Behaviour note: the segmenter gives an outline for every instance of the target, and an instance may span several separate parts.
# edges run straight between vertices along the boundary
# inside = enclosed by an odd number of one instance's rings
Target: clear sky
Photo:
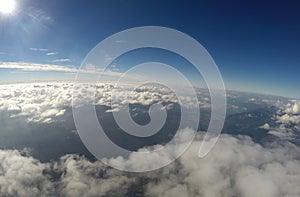
[[[127,1],[123,0],[97,0],[93,1],[73,0],[16,0],[16,9],[10,14],[0,13],[0,62],[5,63],[10,62],[9,66],[0,68],[0,82],[15,81],[38,78],[43,79],[50,78],[60,80],[70,75],[67,71],[63,74],[56,69],[46,72],[34,71],[28,67],[29,63],[48,65],[55,65],[72,69],[79,66],[83,59],[94,46],[107,37],[122,30],[139,26],[163,26],[173,28],[188,34],[200,42],[209,52],[214,59],[220,70],[228,89],[258,92],[300,98],[300,1],[229,1],[183,1],[167,0],[163,1],[155,0],[148,1],[138,0]],[[12,66],[12,62],[22,62],[21,66]],[[21,69],[24,65],[28,69]]]

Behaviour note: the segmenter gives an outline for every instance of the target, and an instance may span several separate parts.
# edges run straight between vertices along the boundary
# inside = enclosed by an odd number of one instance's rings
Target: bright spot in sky
[[[16,3],[15,0],[0,0],[0,13],[5,14],[9,14],[13,12],[15,8]]]

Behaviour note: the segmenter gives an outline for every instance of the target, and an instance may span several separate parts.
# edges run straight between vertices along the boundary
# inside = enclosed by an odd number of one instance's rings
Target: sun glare
[[[9,14],[13,12],[15,8],[16,3],[15,0],[0,0],[0,13],[5,14]]]

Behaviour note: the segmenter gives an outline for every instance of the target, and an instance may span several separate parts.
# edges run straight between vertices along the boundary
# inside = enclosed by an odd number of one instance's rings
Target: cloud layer
[[[11,113],[11,117],[22,116],[26,117],[28,122],[34,122],[43,123],[52,122],[55,118],[64,114],[66,110],[66,107],[72,107],[73,83],[36,83],[32,84],[24,84],[2,85],[0,87],[0,111],[8,112]],[[108,113],[113,110],[117,110],[122,106],[129,104],[139,104],[147,106],[159,102],[165,102],[170,104],[165,107],[167,108],[171,108],[173,103],[178,103],[178,100],[175,94],[171,92],[168,88],[154,86],[142,87],[132,91],[128,89],[118,89],[114,91],[115,95],[114,96],[123,101],[117,105],[113,105],[111,109],[107,110]],[[108,83],[98,84],[96,88],[96,95],[93,101],[95,105],[111,106],[111,93],[113,85]],[[84,104],[85,102],[89,102],[93,97],[93,95],[94,85],[83,85],[77,98],[80,99],[80,103]],[[199,102],[200,106],[206,107],[209,106],[209,101],[203,97]],[[188,97],[182,97],[181,99],[189,106],[193,106]],[[126,96],[128,92],[131,95],[129,99]]]
[[[49,169],[49,165],[41,163],[37,160],[31,157],[26,157],[21,155],[19,151],[13,150],[0,150],[0,195],[3,196],[50,196],[54,194],[54,186],[49,177],[45,175],[44,171]]]
[[[4,62],[0,63],[0,68],[11,69],[20,69],[26,71],[51,71],[70,72],[74,72],[74,73],[78,71],[76,68],[72,67],[63,66],[50,64],[39,64],[35,63],[17,62]]]
[[[65,155],[58,162],[42,163],[29,156],[22,156],[18,151],[10,150],[0,150],[0,188],[1,196],[83,196],[124,196],[129,193],[139,192],[148,196],[174,196],[227,197],[236,196],[247,197],[254,196],[275,197],[300,196],[300,190],[298,186],[300,180],[300,148],[290,144],[280,145],[275,143],[266,148],[255,143],[248,137],[242,136],[234,137],[227,135],[222,135],[217,145],[209,155],[203,159],[196,157],[202,136],[198,135],[197,139],[181,158],[174,163],[158,171],[147,173],[134,174],[122,172],[106,167],[100,161],[92,162],[78,155]],[[151,165],[151,161],[144,160],[133,160],[128,162],[134,165]],[[55,179],[51,178],[51,174],[60,175]]]
[[[43,163],[26,153],[15,150],[0,150],[0,196],[123,196],[136,194],[150,196],[173,196],[230,197],[235,196],[248,197],[252,196],[277,197],[285,197],[300,196],[300,148],[284,139],[293,139],[299,131],[299,121],[300,105],[299,101],[290,100],[288,104],[280,102],[271,102],[277,108],[272,120],[261,126],[273,135],[280,136],[283,140],[271,142],[262,146],[252,141],[250,137],[240,136],[221,135],[219,142],[209,154],[203,159],[198,158],[197,154],[202,141],[203,133],[199,133],[196,139],[188,150],[175,162],[160,170],[148,173],[127,173],[112,169],[104,165],[99,161],[91,161],[82,156],[74,154],[62,156],[59,160],[46,163]],[[8,113],[12,118],[20,116],[25,117],[27,122],[46,123],[52,122],[66,113],[66,108],[71,106],[73,84],[69,83],[41,83],[35,84],[1,85],[0,90],[0,111]],[[169,89],[153,86],[139,88],[132,92],[132,97],[127,102],[134,104],[148,105],[162,100],[172,103],[178,102],[175,96]],[[176,148],[171,144],[167,155],[154,155],[158,159],[138,158],[133,152],[128,160],[123,158],[111,158],[108,162],[120,162],[124,165],[139,166],[154,165],[167,157],[171,157]],[[110,91],[113,86],[108,83],[98,84],[97,89],[95,104],[109,106],[111,98]],[[200,106],[209,106],[209,101],[206,94],[199,101]],[[92,86],[81,87],[87,91],[82,96],[83,100],[89,100],[89,94],[88,90]],[[182,141],[191,134],[190,130],[186,129],[183,134],[179,136]],[[121,99],[125,92],[116,91]],[[114,106],[112,110],[117,110],[119,106]],[[250,102],[259,102],[252,98]],[[188,102],[188,98],[184,98],[184,102]],[[160,145],[148,148],[153,149]],[[138,151],[144,151],[145,148]]]

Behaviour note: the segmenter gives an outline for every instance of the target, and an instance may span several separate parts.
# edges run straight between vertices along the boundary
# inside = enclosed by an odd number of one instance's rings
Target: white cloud
[[[3,62],[1,63],[0,64],[0,68],[13,69],[20,69],[26,71],[52,71],[71,72],[75,72],[79,71],[77,69],[73,67],[61,66],[60,65],[44,64],[31,63],[23,62]]]
[[[33,20],[38,21],[41,23],[45,24],[49,24],[54,22],[54,19],[45,12],[44,10],[35,8],[33,7],[31,7],[28,11],[27,10],[28,14]]]
[[[289,144],[283,147],[279,145],[275,145],[271,148],[261,146],[252,142],[250,138],[242,136],[237,138],[223,134],[215,148],[203,159],[198,158],[197,154],[201,141],[195,141],[189,149],[179,160],[180,166],[172,165],[166,168],[159,176],[159,181],[149,182],[147,189],[148,196],[164,196],[162,197],[172,196],[177,193],[183,196],[225,197],[238,196],[246,197],[251,196],[296,196],[300,195],[300,190],[297,185],[300,180],[300,171],[299,148]]]
[[[300,114],[300,101],[296,100],[292,100],[291,102],[286,105],[285,104],[285,109],[284,111],[285,113],[295,115]]]
[[[65,111],[65,107],[71,106],[72,90],[70,84],[65,83],[57,84],[53,84],[42,83],[38,84],[34,84],[4,85],[0,86],[1,93],[0,94],[0,110],[5,111],[11,111],[15,112],[10,117],[15,117],[22,116],[26,117],[27,121],[32,122],[47,123],[52,122],[55,118],[64,114],[66,110]]]
[[[59,53],[57,52],[50,52],[45,54],[48,56],[51,56],[56,55]]]
[[[272,104],[272,106],[276,106],[277,110],[273,116],[272,120],[273,124],[266,123],[260,127],[266,130],[268,130],[268,133],[283,139],[293,140],[298,134],[299,136],[300,124],[300,101],[298,100],[291,100],[286,102],[282,102],[278,101],[278,102]]]
[[[235,196],[248,197],[252,196],[279,197],[300,196],[299,184],[300,180],[300,148],[288,143],[283,145],[275,142],[269,146],[263,147],[253,142],[250,137],[242,136],[234,137],[227,135],[222,135],[218,143],[210,153],[204,158],[200,159],[197,155],[201,142],[202,134],[199,134],[188,150],[174,163],[160,170],[147,173],[125,173],[105,166],[99,161],[92,162],[78,155],[64,155],[58,162],[42,163],[28,156],[22,156],[18,151],[10,150],[0,150],[0,195],[5,196],[9,195],[14,196],[124,196],[127,192],[132,190],[133,183],[143,190],[146,196],[160,196],[165,197],[178,196],[187,197],[191,196],[212,197],[228,197]],[[145,158],[137,159],[132,155],[129,160],[124,160],[124,165],[153,165],[156,161]],[[55,172],[61,176],[53,181],[44,171]],[[162,160],[166,155],[157,155],[157,160]],[[187,136],[182,135],[182,141]],[[185,135],[191,134],[186,130]]]
[[[72,107],[73,83],[53,83],[48,82],[44,83],[3,85],[0,86],[0,111],[7,111],[12,112],[11,117],[16,117],[25,116],[28,122],[48,123],[54,121],[59,116],[64,115],[66,107]],[[158,102],[158,103],[163,101],[169,103],[169,104],[164,107],[169,110],[173,107],[172,103],[178,103],[177,97],[168,88],[154,86],[140,88],[133,91],[127,88],[123,89],[116,88],[114,96],[123,101],[117,105],[112,106],[112,111],[118,111],[121,107],[125,107],[128,103],[133,104],[140,104],[146,106]],[[114,86],[109,83],[104,83],[102,84],[98,84],[96,88],[96,94],[95,101],[93,98],[93,91],[95,86],[86,84],[79,89],[79,96],[74,98],[79,100],[78,104],[83,104],[86,102],[93,101],[98,105],[111,106],[111,92]],[[181,99],[189,105],[190,100],[184,97]],[[132,96],[128,100],[126,96],[128,94]],[[111,113],[111,110],[106,111]]]
[[[64,59],[58,59],[51,61],[55,63],[62,62],[71,62],[71,60],[67,58],[62,58]]]
[[[24,156],[15,150],[0,150],[0,196],[122,196],[132,189],[132,184],[136,184],[142,189],[146,196],[183,196],[224,197],[239,196],[243,197],[254,196],[275,196],[281,197],[300,196],[299,184],[300,180],[300,148],[288,142],[278,144],[274,142],[264,147],[253,142],[250,137],[242,136],[235,137],[228,135],[221,135],[220,139],[215,147],[205,158],[201,159],[197,156],[203,134],[198,134],[196,139],[188,150],[174,163],[160,170],[149,173],[131,174],[118,171],[105,166],[100,161],[92,162],[78,155],[65,155],[57,162],[43,163],[29,156]],[[49,123],[66,112],[65,107],[71,105],[73,83],[41,83],[35,84],[0,85],[0,110],[9,112],[15,116],[25,116],[29,122]],[[298,101],[292,101],[286,105],[278,104],[278,112],[273,116],[278,125],[277,129],[270,122],[262,126],[271,134],[284,137],[291,136],[299,130],[297,119],[299,112],[295,105],[300,106]],[[143,87],[132,92],[132,97],[128,102],[146,105],[163,100],[170,102],[177,102],[176,98],[167,88],[149,87]],[[124,165],[131,166],[139,166],[154,165],[168,157],[172,157],[176,148],[171,144],[168,148],[168,155],[154,155],[158,159],[153,160],[152,157],[138,158],[134,152],[130,155],[129,160],[122,158],[115,158],[108,161],[113,162],[120,162]],[[96,104],[101,105],[110,105],[112,84],[106,83],[97,85]],[[83,100],[89,100],[89,89],[93,86],[87,84],[81,88],[87,90],[82,95]],[[183,140],[191,134],[190,130],[186,129],[178,141]],[[124,91],[130,91],[124,88],[117,96],[123,98]],[[60,176],[56,180],[49,176],[54,173]],[[139,185],[143,179],[143,186]],[[186,102],[190,101],[186,98]]]
[[[119,194],[119,196],[123,196],[130,183],[132,183],[134,179],[129,178],[122,173],[118,171],[105,167],[101,162],[91,162],[82,157],[75,155],[67,155],[62,157],[59,165],[57,170],[65,172],[64,173],[59,184],[60,195],[65,196],[79,197],[84,196],[104,196],[110,193],[113,194]]]
[[[22,155],[18,151],[14,150],[0,150],[0,196],[33,196],[31,197],[39,196],[51,196],[54,192],[54,188],[53,184],[44,173],[45,170],[49,169],[49,165],[41,163],[37,160],[31,157],[20,156]]]
[[[259,128],[261,128],[267,130],[271,129],[270,128],[270,125],[267,123],[266,123]]]
[[[278,116],[278,120],[277,121],[278,123],[289,124],[299,124],[300,122],[300,115],[288,114],[283,114],[285,115]]]
[[[36,51],[44,52],[48,52],[49,50],[50,49],[42,48],[29,48],[29,50]]]
[[[48,56],[56,55],[59,53],[57,52],[50,52],[50,50],[45,48],[37,48],[31,47],[33,48],[29,48],[29,50],[37,52],[46,52],[44,53]]]

